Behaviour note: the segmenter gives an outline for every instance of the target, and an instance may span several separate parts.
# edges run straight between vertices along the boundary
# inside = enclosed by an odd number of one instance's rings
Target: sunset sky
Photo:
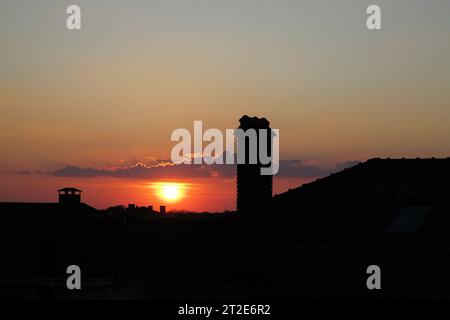
[[[245,114],[269,118],[272,127],[280,129],[280,153],[283,167],[275,182],[275,191],[280,192],[358,161],[374,157],[450,157],[450,18],[450,0],[393,0],[389,1],[341,0],[161,0],[157,1],[75,0],[6,0],[0,2],[0,201],[56,201],[56,190],[67,185],[83,189],[83,201],[98,208],[131,203],[150,205],[168,204],[169,209],[208,210],[235,209],[235,182],[233,168],[175,168],[167,164],[173,144],[169,137],[175,128],[192,129],[194,120],[203,120],[205,128],[236,128],[240,117]],[[367,6],[375,3],[382,7],[382,31],[368,31],[365,25]],[[82,8],[82,31],[66,30],[66,7],[75,3]],[[177,183],[183,194],[175,201],[162,197],[160,185]]]

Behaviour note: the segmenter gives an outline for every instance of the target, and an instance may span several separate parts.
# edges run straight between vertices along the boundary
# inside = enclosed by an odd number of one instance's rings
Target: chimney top
[[[239,129],[247,130],[248,129],[270,129],[270,122],[265,118],[254,117],[250,117],[246,115],[243,115],[239,120],[240,124]]]
[[[59,189],[58,192],[61,193],[79,193],[77,192],[81,193],[83,191],[75,188],[67,187],[65,188]]]

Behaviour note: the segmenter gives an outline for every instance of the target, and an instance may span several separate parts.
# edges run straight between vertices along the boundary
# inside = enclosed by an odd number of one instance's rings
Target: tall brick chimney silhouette
[[[272,135],[269,120],[262,118],[243,116],[240,120],[240,125],[238,129],[242,129],[245,133],[249,133],[249,136],[237,134],[238,154],[245,149],[245,163],[237,163],[237,206],[238,224],[237,228],[238,236],[238,271],[242,276],[242,290],[250,297],[266,297],[270,295],[272,266],[271,259],[271,213],[272,191],[272,175],[261,175],[261,168],[270,167],[271,163],[263,165],[258,157],[256,163],[250,163],[249,152],[251,148],[259,153],[261,139],[266,139],[267,147],[265,152],[268,156],[272,156]],[[250,129],[255,129],[257,138],[250,138]],[[266,129],[267,135],[262,135],[258,129]]]
[[[272,196],[272,175],[261,175],[261,167],[270,167],[270,163],[265,165],[261,164],[258,157],[256,164],[250,164],[250,159],[249,154],[252,141],[247,135],[241,142],[238,136],[238,150],[245,149],[245,164],[237,164],[237,210],[247,215],[251,215],[252,212],[257,213],[261,209],[265,209],[270,208]],[[254,149],[259,152],[261,139],[266,138],[268,154],[271,155],[272,147],[272,136],[270,130],[270,124],[267,119],[254,117],[252,118],[245,115],[239,120],[240,124],[239,128],[246,132],[250,129],[256,130],[256,139]],[[268,133],[265,137],[260,136],[259,129],[266,129]]]

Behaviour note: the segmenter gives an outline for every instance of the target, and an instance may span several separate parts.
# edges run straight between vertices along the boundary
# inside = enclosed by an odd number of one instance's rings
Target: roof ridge
[[[333,172],[326,176],[318,178],[313,181],[288,190],[273,197],[279,199],[295,192],[305,191],[323,184],[324,183],[329,182],[344,176],[353,175],[359,171],[364,170],[364,172],[376,168],[390,168],[385,164],[395,164],[394,169],[400,164],[408,165],[403,168],[411,168],[411,164],[419,165],[422,170],[424,164],[448,163],[450,168],[450,157],[444,158],[438,158],[434,157],[428,158],[419,158],[421,157],[413,158],[383,158],[375,157],[367,160],[351,167],[345,168],[337,172]]]

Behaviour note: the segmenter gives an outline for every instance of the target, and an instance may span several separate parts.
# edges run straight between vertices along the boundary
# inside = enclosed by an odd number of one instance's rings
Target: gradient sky
[[[392,0],[388,1],[336,0],[195,0],[126,1],[104,0],[67,1],[57,0],[1,0],[0,5],[0,201],[51,201],[55,199],[54,189],[70,184],[85,190],[85,201],[99,207],[130,202],[145,203],[158,201],[151,195],[147,198],[147,185],[156,181],[146,176],[119,177],[71,175],[69,170],[62,176],[54,173],[67,167],[104,169],[132,167],[138,162],[150,165],[169,158],[171,149],[170,134],[176,128],[191,128],[194,120],[203,120],[205,126],[223,129],[236,127],[242,114],[264,116],[270,119],[273,128],[280,128],[281,158],[301,160],[303,165],[316,165],[318,174],[343,162],[378,157],[450,157],[450,2],[446,0]],[[181,179],[200,187],[189,195],[190,201],[180,202],[177,208],[217,210],[234,207],[233,177],[224,177],[224,190],[207,191],[212,179],[193,176]],[[82,9],[82,31],[69,31],[65,28],[66,6],[77,3]],[[383,31],[370,31],[365,28],[366,9],[369,4],[381,5]],[[278,181],[277,191],[312,179],[313,174],[294,174]]]

